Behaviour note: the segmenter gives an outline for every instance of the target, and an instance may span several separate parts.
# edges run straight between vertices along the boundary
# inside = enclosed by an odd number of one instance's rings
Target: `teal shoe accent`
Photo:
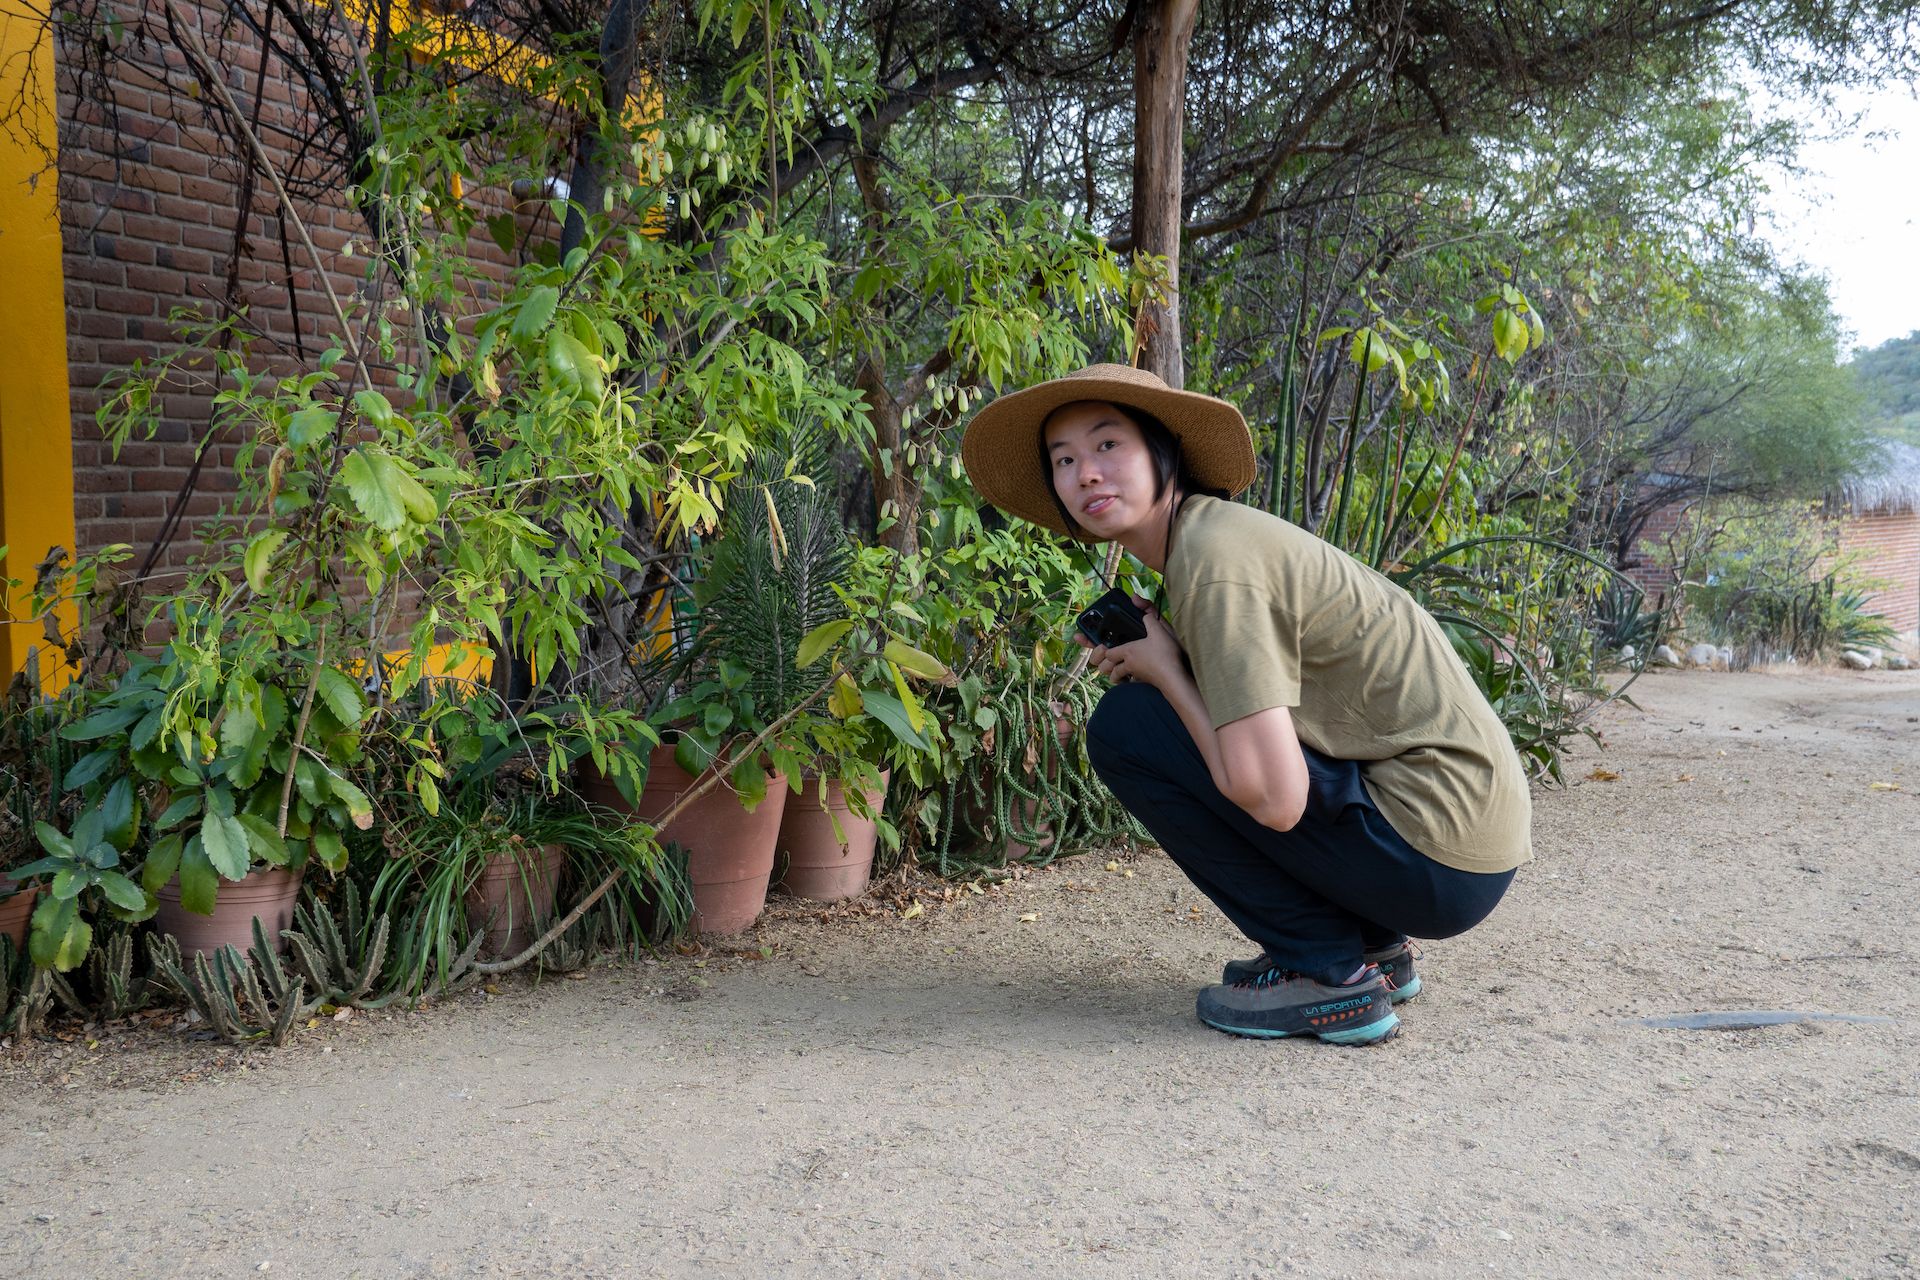
[[[1283,1038],[1311,1034],[1328,1043],[1351,1047],[1374,1044],[1398,1034],[1400,1023],[1397,1015],[1389,1014],[1384,1018],[1364,1026],[1322,1033],[1240,1027],[1203,1019],[1209,1025],[1220,1031],[1248,1038]]]
[[[1343,1046],[1361,1046],[1377,1043],[1398,1033],[1400,1022],[1397,1016],[1389,1013],[1384,1019],[1362,1026],[1336,1031],[1317,1033],[1322,1041]]]
[[[1416,975],[1410,977],[1404,985],[1396,987],[1390,993],[1390,1003],[1397,1005],[1420,994],[1422,987],[1421,979]]]
[[[1202,1017],[1202,1021],[1217,1030],[1239,1036],[1251,1038],[1286,1038],[1300,1033],[1291,1031],[1233,1026]]]

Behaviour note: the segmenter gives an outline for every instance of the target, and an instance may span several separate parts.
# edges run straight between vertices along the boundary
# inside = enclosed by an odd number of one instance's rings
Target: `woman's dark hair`
[[[1183,455],[1179,437],[1153,414],[1131,405],[1109,401],[1139,428],[1155,469],[1156,480],[1154,498],[1156,502],[1164,495],[1170,482],[1176,486],[1181,499],[1198,494],[1226,499],[1229,495],[1222,489],[1201,486],[1194,478]],[[1081,528],[1071,515],[1052,483],[1052,460],[1045,436],[1044,420],[1037,442],[1043,475],[1047,477],[1048,492],[1070,533],[1078,534]]]

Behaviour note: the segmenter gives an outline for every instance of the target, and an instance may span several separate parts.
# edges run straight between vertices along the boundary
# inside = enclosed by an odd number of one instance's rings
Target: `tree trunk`
[[[869,462],[876,513],[881,520],[891,515],[895,522],[878,533],[879,543],[909,556],[917,553],[917,520],[918,492],[903,453],[907,438],[902,426],[905,404],[893,394],[887,380],[884,360],[876,353],[867,354],[856,377],[856,385],[865,400],[875,437]]]
[[[601,106],[613,130],[618,131],[625,120],[637,62],[639,33],[652,0],[610,0],[601,30],[599,62]],[[600,212],[604,194],[618,165],[621,152],[608,137],[588,127],[579,139],[570,180],[570,207],[562,229],[560,252],[562,260],[584,241],[587,218]]]
[[[1182,209],[1184,98],[1189,52],[1199,0],[1147,0],[1134,30],[1136,142],[1132,189],[1132,230],[1135,249],[1168,259],[1168,296],[1163,304],[1149,304],[1142,318],[1149,328],[1138,363],[1176,388],[1185,385],[1179,301]]]

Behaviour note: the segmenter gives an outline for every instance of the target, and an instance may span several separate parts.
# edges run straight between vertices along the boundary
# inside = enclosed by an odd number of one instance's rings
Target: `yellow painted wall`
[[[0,279],[4,279],[5,304],[0,306],[0,544],[6,547],[0,578],[21,578],[27,586],[8,595],[5,618],[22,617],[36,566],[54,545],[75,550],[74,491],[62,249],[54,160],[57,146],[53,41],[44,19],[26,0],[0,0],[0,59],[9,92],[24,74],[23,117],[0,135]],[[0,680],[22,668],[30,649],[43,641],[39,625],[0,624]]]

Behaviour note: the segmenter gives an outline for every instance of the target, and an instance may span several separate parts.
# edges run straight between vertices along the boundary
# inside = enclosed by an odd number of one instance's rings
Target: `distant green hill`
[[[1920,329],[1903,338],[1892,339],[1876,347],[1857,351],[1851,365],[1867,399],[1875,433],[1920,446]]]

